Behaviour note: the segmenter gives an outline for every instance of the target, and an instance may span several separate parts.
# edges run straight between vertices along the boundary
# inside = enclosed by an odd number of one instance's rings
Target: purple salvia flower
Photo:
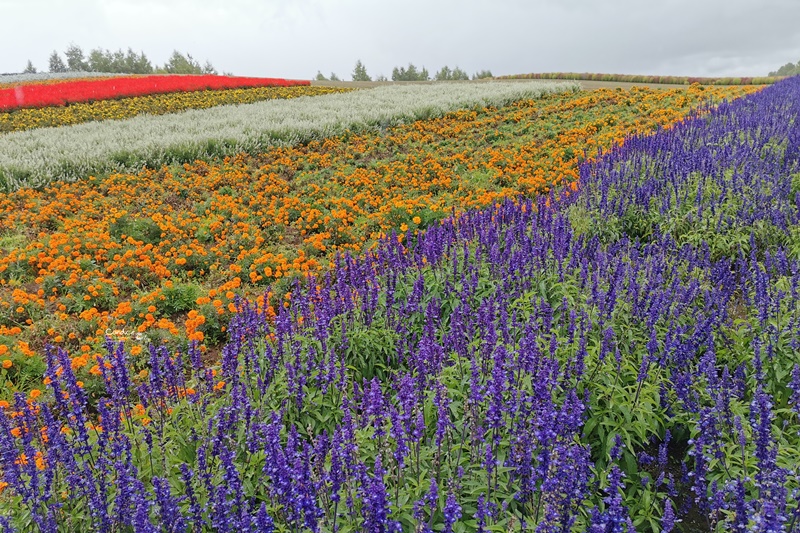
[[[476,512],[473,516],[477,522],[477,533],[486,533],[487,518],[491,517],[490,516],[490,512],[487,504],[486,499],[484,494],[480,494],[477,501],[477,508]]]
[[[274,522],[267,512],[266,505],[263,501],[257,513],[255,521],[255,528],[253,533],[273,533],[274,529]]]
[[[186,531],[186,524],[176,499],[171,496],[169,482],[165,479],[154,475],[153,484],[158,505],[161,527],[168,533],[178,533]]]
[[[454,494],[449,492],[444,509],[444,533],[452,533],[452,526],[462,517],[461,507],[457,502]]]

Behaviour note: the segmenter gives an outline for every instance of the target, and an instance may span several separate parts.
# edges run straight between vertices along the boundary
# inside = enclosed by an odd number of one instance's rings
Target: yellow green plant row
[[[224,105],[246,104],[273,99],[284,99],[302,96],[315,96],[349,91],[353,89],[315,86],[297,86],[293,87],[262,87],[243,89],[212,90],[163,94],[73,104],[68,106],[18,109],[10,112],[0,112],[0,133],[28,130],[37,128],[65,126],[94,121],[128,119],[141,114],[160,115],[179,112],[190,109],[204,109]]]

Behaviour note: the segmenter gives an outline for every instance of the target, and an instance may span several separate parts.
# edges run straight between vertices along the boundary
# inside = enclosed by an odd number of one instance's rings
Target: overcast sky
[[[349,80],[356,60],[361,59],[370,75],[391,75],[392,67],[412,63],[433,73],[444,65],[459,66],[470,73],[487,68],[494,74],[564,71],[710,76],[739,75],[764,75],[786,63],[800,61],[800,0],[430,0],[0,0],[0,72],[21,72],[29,58],[39,70],[46,70],[51,51],[63,52],[71,42],[84,48],[127,49],[142,51],[155,63],[162,64],[175,48],[201,61],[209,60],[219,70],[244,75],[309,79],[319,70]]]

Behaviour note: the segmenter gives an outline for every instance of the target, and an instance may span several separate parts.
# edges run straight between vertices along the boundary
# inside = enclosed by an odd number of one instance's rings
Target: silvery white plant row
[[[0,135],[0,190],[13,190],[27,186],[39,186],[55,180],[75,180],[89,175],[115,170],[132,171],[147,166],[152,167],[244,152],[256,153],[272,146],[283,145],[340,134],[346,130],[360,130],[373,127],[382,128],[410,120],[435,116],[460,108],[489,105],[504,105],[517,100],[538,97],[546,93],[580,90],[575,82],[511,82],[459,83],[389,86],[340,94],[265,101],[251,104],[226,106],[159,116],[142,115],[123,121],[92,122],[66,127],[37,129]]]
[[[57,79],[87,78],[94,77],[105,77],[128,76],[127,74],[94,72],[73,71],[61,73],[49,73],[45,72],[37,73],[5,74],[0,74],[0,84],[11,83],[39,81]]]

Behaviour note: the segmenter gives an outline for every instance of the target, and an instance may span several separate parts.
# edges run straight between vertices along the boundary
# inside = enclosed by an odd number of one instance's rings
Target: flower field
[[[244,231],[254,239],[273,226],[256,230],[234,205],[254,210],[282,209],[281,198],[311,198],[317,211],[287,200],[284,242],[299,247],[304,230],[323,234],[331,230],[323,215],[346,220],[331,236],[337,255],[328,269],[288,281],[279,306],[274,296],[260,300],[224,296],[236,310],[227,324],[228,342],[211,362],[194,342],[179,351],[153,345],[141,353],[110,340],[96,364],[97,384],[90,388],[80,360],[60,345],[44,351],[45,389],[17,395],[0,404],[0,527],[8,531],[797,531],[800,528],[800,77],[754,92],[751,88],[555,93],[494,108],[470,108],[384,130],[272,149],[261,154],[5,194],[5,212],[20,226],[49,209],[51,227],[29,223],[30,234],[3,238],[48,242],[16,256],[22,291],[39,282],[25,278],[52,267],[26,256],[56,244],[58,261],[109,269],[91,232],[69,234],[104,220],[111,207],[147,214],[163,233],[131,218],[116,227],[126,258],[145,266],[159,239],[188,239],[192,232],[180,226],[206,190],[220,196],[200,213],[225,215],[187,259],[222,245],[218,238]],[[157,198],[180,207],[179,183],[186,188],[186,212],[158,212]],[[257,289],[263,263],[236,279]],[[86,206],[82,220],[68,213],[69,198]],[[366,251],[370,223],[379,241]],[[426,218],[423,206],[436,205],[436,215]],[[276,189],[259,198],[259,191],[274,183]]]
[[[239,105],[280,98],[289,98],[303,96],[314,96],[339,92],[345,92],[350,89],[341,88],[301,86],[283,87],[268,86],[253,88],[193,91],[94,101],[90,103],[77,103],[66,106],[55,106],[39,108],[24,108],[6,112],[0,112],[0,133],[33,129],[37,128],[67,126],[91,121],[122,120],[144,114],[151,115],[160,115],[179,112],[191,109],[204,109],[224,105]]]
[[[151,76],[136,76],[114,77],[102,79],[79,79],[47,84],[35,83],[0,89],[0,111],[7,111],[20,108],[58,106],[67,104],[164,93],[272,86],[283,87],[309,85],[308,81],[278,79],[279,78],[252,78],[209,75],[155,75]]]
[[[533,81],[462,85],[449,83],[433,85],[394,86],[329,96],[265,101],[246,105],[187,111],[182,113],[157,116],[139,115],[128,120],[93,122],[67,127],[14,132],[0,136],[0,191],[44,185],[54,180],[74,180],[115,170],[137,171],[143,167],[159,168],[163,165],[232,156],[242,152],[257,153],[275,146],[293,146],[300,142],[340,135],[346,130],[382,128],[405,121],[435,116],[455,109],[484,105],[500,105],[525,98],[533,98],[546,93],[578,89],[573,82],[558,83]]]
[[[85,72],[77,71],[75,72],[49,73],[42,72],[34,73],[0,75],[0,88],[5,88],[23,85],[36,84],[44,84],[59,83],[76,79],[93,78],[108,78],[124,76],[132,76],[123,74],[94,72]]]
[[[576,183],[578,162],[620,142],[627,136],[673,123],[706,99],[743,95],[747,90],[694,88],[687,91],[606,91],[555,94],[496,108],[469,109],[380,131],[366,132],[270,150],[257,156],[240,156],[212,164],[203,162],[61,184],[39,191],[26,188],[0,198],[0,346],[11,365],[6,372],[6,395],[38,386],[43,370],[42,354],[48,342],[65,348],[73,355],[75,370],[89,386],[100,384],[97,356],[102,354],[105,334],[117,331],[136,353],[144,353],[149,343],[180,339],[213,347],[227,338],[226,327],[235,309],[234,295],[260,296],[270,285],[284,293],[291,278],[327,267],[337,252],[359,252],[390,232],[413,235],[435,224],[453,212],[488,206],[509,197],[538,195],[553,187]],[[137,372],[148,365],[144,355],[136,365]]]
[[[768,85],[779,81],[782,77],[719,77],[715,78],[709,77],[657,76],[653,75],[637,75],[613,74],[559,72],[551,73],[534,73],[499,76],[495,79],[535,79],[599,81],[657,84],[671,84],[688,85],[696,83],[703,85]]]

